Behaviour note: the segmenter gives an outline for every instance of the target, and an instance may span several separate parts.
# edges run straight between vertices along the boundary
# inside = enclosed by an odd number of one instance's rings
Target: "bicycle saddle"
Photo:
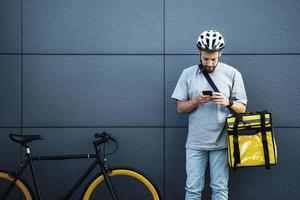
[[[44,138],[40,135],[23,135],[13,134],[8,135],[10,136],[10,139],[18,143],[21,143],[23,145],[32,141],[37,140],[41,140]]]

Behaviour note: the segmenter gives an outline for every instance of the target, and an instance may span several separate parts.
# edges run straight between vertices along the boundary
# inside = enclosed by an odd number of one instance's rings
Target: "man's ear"
[[[221,51],[219,51],[219,56],[218,57],[220,58],[223,52],[223,50]]]

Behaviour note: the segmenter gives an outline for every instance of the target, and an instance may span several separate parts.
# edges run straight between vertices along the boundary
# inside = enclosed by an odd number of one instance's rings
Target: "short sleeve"
[[[185,71],[183,71],[178,81],[171,97],[172,98],[178,100],[184,101],[188,100],[188,91],[187,80]]]
[[[240,73],[238,72],[236,72],[234,77],[232,90],[231,97],[234,101],[237,101],[244,104],[245,105],[247,105],[247,98],[245,89],[243,79]]]

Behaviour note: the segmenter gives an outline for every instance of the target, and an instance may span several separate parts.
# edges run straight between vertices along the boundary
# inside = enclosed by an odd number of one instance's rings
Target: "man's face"
[[[202,64],[204,68],[208,73],[212,73],[215,69],[217,66],[219,61],[219,57],[221,54],[221,53],[217,51],[215,52],[200,51],[200,56],[202,63]]]

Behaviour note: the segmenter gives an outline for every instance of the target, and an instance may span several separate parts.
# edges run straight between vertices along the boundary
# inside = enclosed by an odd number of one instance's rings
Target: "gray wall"
[[[207,29],[218,29],[224,36],[227,44],[223,61],[236,67],[243,75],[249,100],[248,111],[267,109],[273,113],[278,152],[278,165],[270,171],[260,168],[242,169],[230,174],[230,200],[249,200],[300,199],[300,158],[299,154],[300,136],[300,90],[298,90],[300,69],[300,27],[299,20],[300,2],[296,0],[251,1],[231,0],[226,1],[138,0],[125,1],[107,0],[98,1],[70,0],[1,0],[0,5],[0,111],[0,168],[14,167],[16,162],[21,160],[21,148],[9,141],[8,136],[10,132],[26,134],[44,134],[45,141],[33,143],[33,152],[43,154],[66,154],[90,152],[93,134],[98,131],[107,130],[120,141],[120,150],[111,158],[114,165],[127,165],[141,169],[154,180],[166,200],[184,199],[185,159],[184,147],[187,131],[187,117],[176,113],[175,102],[169,98],[180,74],[184,68],[197,63],[198,59],[195,41],[199,33]],[[36,163],[45,199],[55,199],[90,162],[67,161],[57,162],[49,161]],[[207,184],[205,199],[209,199],[209,188]],[[60,175],[66,179],[57,181]]]

